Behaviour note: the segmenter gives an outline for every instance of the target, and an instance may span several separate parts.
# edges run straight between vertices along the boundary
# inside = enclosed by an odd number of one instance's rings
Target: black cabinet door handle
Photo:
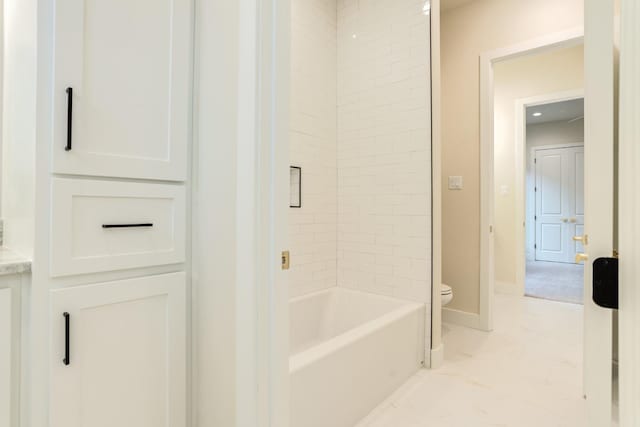
[[[124,224],[104,224],[103,223],[102,228],[108,229],[119,228],[128,228],[149,227],[153,227],[153,223],[126,223]]]
[[[63,313],[65,324],[65,356],[63,360],[64,365],[68,366],[70,363],[70,315],[67,311]]]
[[[66,89],[67,97],[67,140],[65,148],[65,151],[70,151],[72,148],[72,128],[73,106],[73,88],[69,87]]]

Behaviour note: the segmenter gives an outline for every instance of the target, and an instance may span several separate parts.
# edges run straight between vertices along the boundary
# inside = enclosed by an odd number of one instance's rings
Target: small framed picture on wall
[[[301,167],[291,166],[290,169],[290,208],[301,208]]]

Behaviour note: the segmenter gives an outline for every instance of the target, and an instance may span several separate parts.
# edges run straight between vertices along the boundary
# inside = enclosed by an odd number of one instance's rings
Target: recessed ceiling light
[[[352,38],[355,39],[357,38],[357,34],[352,34]]]
[[[542,113],[540,112],[535,112],[531,115],[534,117],[538,117],[542,116]]]

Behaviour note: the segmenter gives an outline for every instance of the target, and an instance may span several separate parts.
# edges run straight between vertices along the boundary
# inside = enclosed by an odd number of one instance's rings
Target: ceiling
[[[557,121],[568,121],[579,118],[584,116],[584,98],[577,99],[529,107],[526,110],[527,124],[536,124]],[[535,113],[541,113],[543,114],[537,117],[532,115]]]
[[[441,0],[441,9],[444,11],[462,6],[475,0]]]

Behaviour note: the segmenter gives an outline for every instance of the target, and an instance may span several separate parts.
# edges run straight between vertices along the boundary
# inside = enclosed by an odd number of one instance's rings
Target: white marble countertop
[[[31,272],[31,260],[27,259],[20,255],[4,247],[0,247],[0,275],[7,275],[25,273]]]

